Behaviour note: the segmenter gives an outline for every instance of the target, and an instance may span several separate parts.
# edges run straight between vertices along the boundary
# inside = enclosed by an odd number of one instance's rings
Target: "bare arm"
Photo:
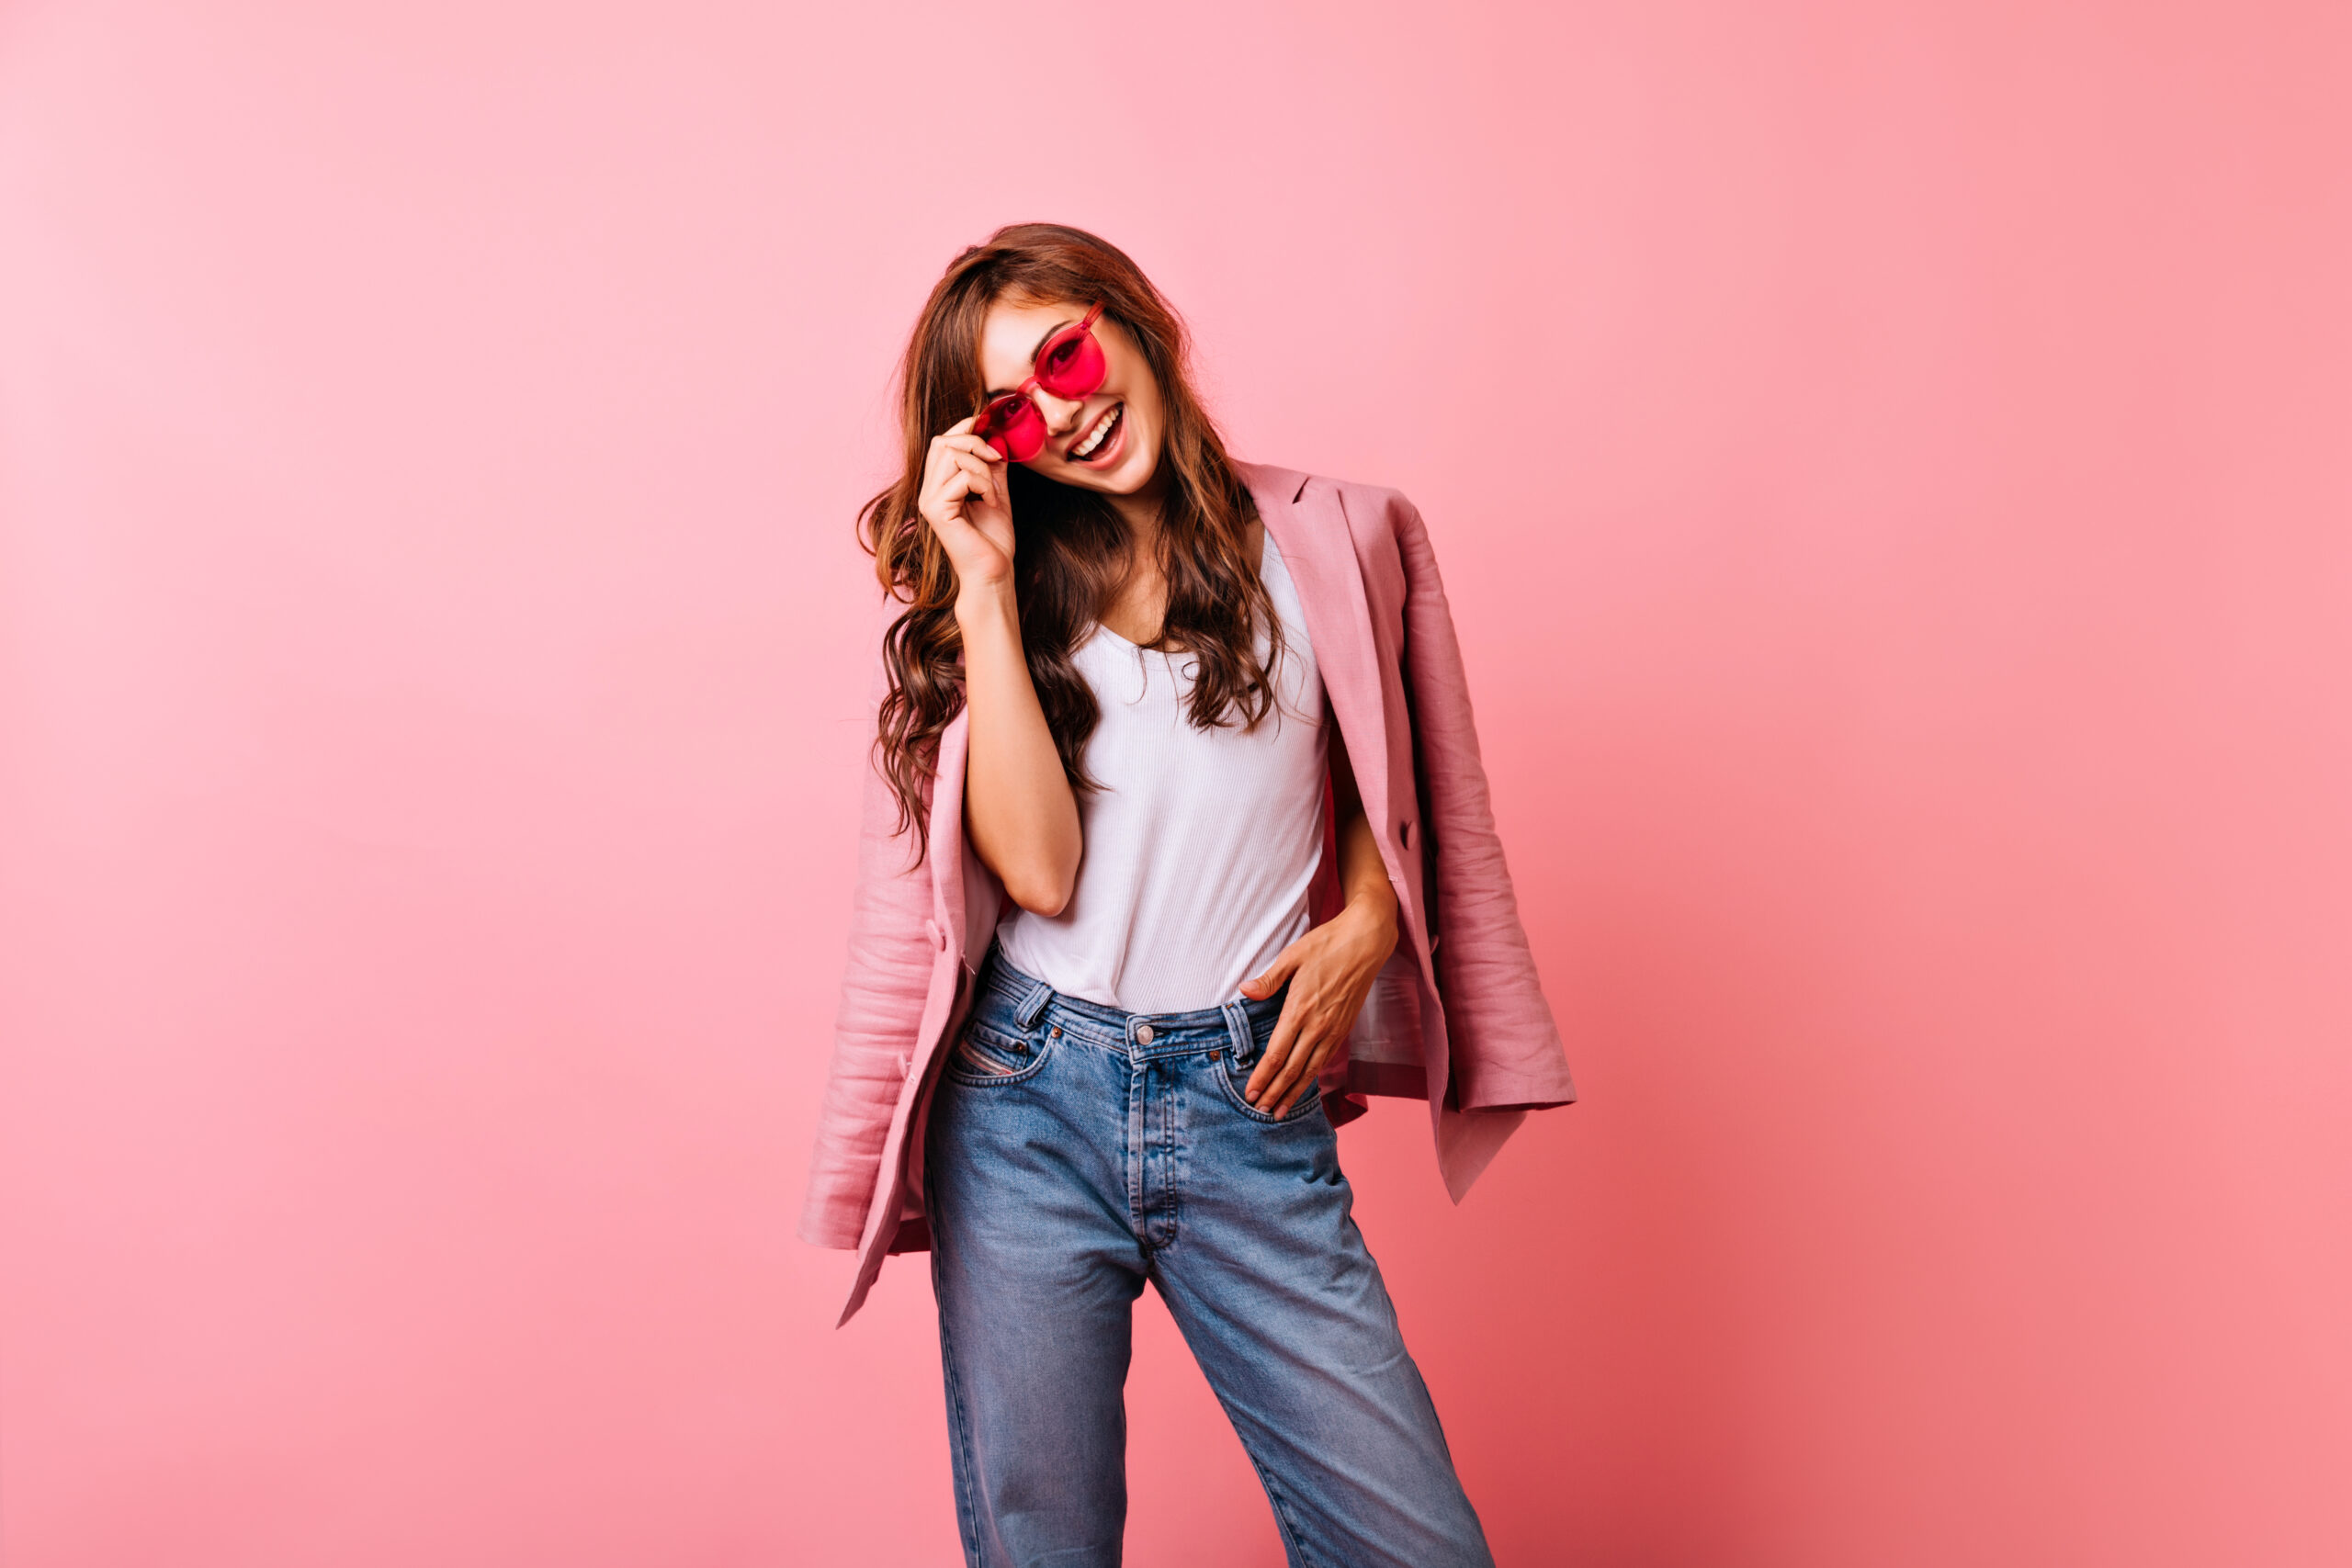
[[[1019,907],[1046,916],[1058,914],[1072,896],[1082,844],[1076,801],[1026,667],[1012,576],[1014,538],[1002,457],[970,432],[968,418],[933,441],[919,510],[939,536],[958,573],[956,619],[964,642],[966,700],[970,720],[964,806],[971,844]]]
[[[1082,846],[1076,800],[1026,667],[1010,578],[999,582],[966,584],[957,600],[956,617],[965,640],[967,702],[971,714],[966,791],[967,819],[974,850],[1002,881],[1010,897],[1023,908],[1048,917],[1060,913],[1071,897]]]

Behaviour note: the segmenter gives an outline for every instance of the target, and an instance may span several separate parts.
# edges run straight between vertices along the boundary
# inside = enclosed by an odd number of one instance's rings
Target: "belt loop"
[[[1022,998],[1016,1008],[1016,1019],[1021,1028],[1026,1030],[1034,1027],[1056,994],[1049,984],[1040,980],[1035,982],[1032,988]]]
[[[1236,1066],[1247,1066],[1254,1059],[1255,1046],[1254,1036],[1244,1003],[1238,999],[1227,1001],[1221,1008],[1233,1044],[1233,1055]]]

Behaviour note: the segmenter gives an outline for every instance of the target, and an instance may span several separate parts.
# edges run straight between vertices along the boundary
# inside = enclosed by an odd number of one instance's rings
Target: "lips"
[[[1124,425],[1125,406],[1123,401],[1114,405],[1067,449],[1069,461],[1084,464],[1106,458],[1116,445],[1118,435]]]

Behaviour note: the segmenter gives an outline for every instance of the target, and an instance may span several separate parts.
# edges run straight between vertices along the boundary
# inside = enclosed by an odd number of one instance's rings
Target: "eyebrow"
[[[1063,321],[1047,329],[1034,346],[1028,358],[1033,367],[1037,355],[1047,340],[1080,318],[1073,317]],[[984,399],[991,399],[1009,394],[1012,389],[1005,388],[991,388],[983,394]]]

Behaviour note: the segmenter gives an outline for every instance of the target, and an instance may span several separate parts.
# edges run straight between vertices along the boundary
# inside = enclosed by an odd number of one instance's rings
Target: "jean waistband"
[[[1008,1010],[1023,1030],[1032,1029],[1050,1013],[1054,1025],[1079,1039],[1138,1059],[1193,1054],[1230,1045],[1238,1061],[1252,1061],[1279,1018],[1287,987],[1262,1000],[1238,997],[1217,1007],[1170,1012],[1134,1013],[1055,990],[1048,983],[1020,970],[1004,958],[1001,948],[992,943],[982,965],[977,1006],[993,1002]]]

